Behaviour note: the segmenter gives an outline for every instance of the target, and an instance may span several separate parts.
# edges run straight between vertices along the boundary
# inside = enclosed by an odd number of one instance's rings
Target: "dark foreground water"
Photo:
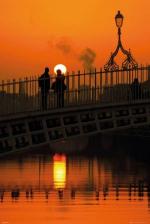
[[[93,156],[88,157],[78,156],[68,156],[61,154],[51,155],[47,153],[46,155],[36,155],[20,156],[16,158],[9,159],[3,158],[0,162],[0,224],[26,224],[30,223],[37,224],[77,224],[81,223],[90,224],[98,223],[107,224],[150,224],[150,171],[148,163],[135,160],[127,156],[120,157],[116,155],[111,157]]]

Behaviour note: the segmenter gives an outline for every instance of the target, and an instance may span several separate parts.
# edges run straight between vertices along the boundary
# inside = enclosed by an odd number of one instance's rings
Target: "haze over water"
[[[149,167],[146,163],[137,161],[128,156],[121,159],[118,155],[107,159],[101,156],[88,157],[59,155],[59,154],[52,155],[48,154],[44,155],[35,155],[25,156],[9,159],[6,158],[0,161],[0,223],[17,224],[25,224],[29,223],[44,224],[52,223],[55,224],[60,223],[68,224],[83,223],[87,224],[100,223],[110,224],[111,223],[120,224],[135,223],[146,224],[150,223],[150,184]]]

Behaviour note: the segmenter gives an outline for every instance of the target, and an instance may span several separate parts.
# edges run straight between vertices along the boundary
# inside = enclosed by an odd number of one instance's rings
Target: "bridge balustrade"
[[[82,105],[97,104],[113,104],[125,102],[128,103],[136,101],[149,100],[150,98],[150,66],[142,67],[132,69],[128,69],[124,70],[122,69],[114,71],[103,71],[102,69],[88,72],[81,72],[69,74],[69,72],[65,77],[65,83],[67,87],[64,93],[64,107],[74,107]],[[38,76],[34,77],[27,77],[23,79],[15,80],[16,79],[6,81],[2,80],[0,83],[0,116],[12,114],[24,113],[34,111],[42,111],[42,99],[40,89],[38,85]],[[57,95],[51,88],[48,94],[47,104],[47,110],[57,109]],[[135,90],[137,93],[134,92],[132,85],[135,79],[138,79],[140,86]],[[55,81],[56,77],[50,74],[50,86]]]

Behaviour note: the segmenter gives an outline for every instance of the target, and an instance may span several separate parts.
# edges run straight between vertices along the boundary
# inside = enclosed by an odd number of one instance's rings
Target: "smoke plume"
[[[59,40],[56,44],[56,48],[60,50],[63,54],[67,54],[71,53],[72,49],[71,44],[68,42],[70,41],[65,38],[63,38]]]
[[[92,49],[88,48],[86,48],[82,53],[79,58],[79,59],[82,63],[85,70],[90,71],[90,70],[92,71],[94,70],[94,66],[93,64],[95,60],[96,56],[96,54]]]

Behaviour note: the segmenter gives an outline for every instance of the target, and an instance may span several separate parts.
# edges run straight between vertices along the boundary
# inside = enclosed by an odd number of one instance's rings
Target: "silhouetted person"
[[[11,195],[12,199],[18,200],[17,199],[19,198],[20,194],[20,190],[18,189],[14,189],[11,191]]]
[[[39,80],[39,86],[41,90],[42,104],[42,109],[45,110],[47,109],[47,103],[48,93],[50,89],[50,82],[49,69],[47,66],[45,69],[45,72],[40,76],[38,82]]]
[[[26,198],[33,198],[33,190],[32,189],[28,189],[27,191],[26,189]]]
[[[128,191],[129,200],[131,200],[132,192],[132,184],[130,182],[129,186]]]
[[[96,192],[96,200],[99,200],[99,190],[96,190],[95,194]]]
[[[4,190],[0,190],[0,201],[3,202],[4,196]]]
[[[148,202],[148,206],[150,209],[150,185],[147,186],[147,192]]]
[[[59,189],[58,192],[59,199],[63,199],[63,190],[61,189]]]
[[[142,200],[144,196],[144,185],[143,181],[139,181],[138,190],[138,195],[140,200]]]
[[[64,91],[66,90],[66,86],[64,82],[65,78],[60,69],[57,70],[57,75],[56,80],[52,85],[52,89],[54,90],[54,94],[55,92],[57,96],[57,107],[59,108],[64,107]]]
[[[75,189],[72,189],[71,192],[71,198],[74,199],[75,199]]]
[[[108,185],[105,185],[103,188],[103,192],[104,200],[106,200],[106,198],[108,195],[109,190]]]
[[[138,78],[135,78],[132,84],[131,85],[131,89],[132,99],[137,100],[137,99],[141,99],[142,93],[141,89],[141,85],[138,80]]]
[[[45,196],[47,200],[49,197],[49,190],[47,188],[45,191]]]
[[[119,185],[116,185],[116,200],[119,200]]]
[[[29,198],[29,190],[26,190],[26,198]]]

